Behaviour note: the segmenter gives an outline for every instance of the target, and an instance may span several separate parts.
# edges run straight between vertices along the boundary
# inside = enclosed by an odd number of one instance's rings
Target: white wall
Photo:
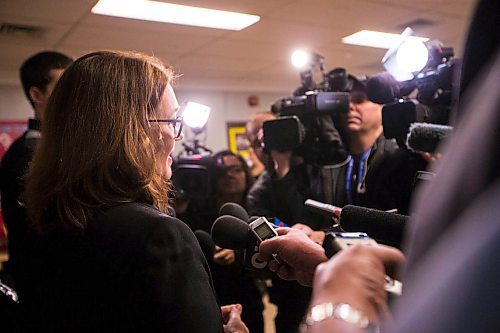
[[[21,85],[9,86],[11,85],[0,85],[0,120],[23,120],[33,116],[33,110],[31,106],[26,98],[22,89]]]
[[[246,121],[250,114],[255,111],[263,111],[270,110],[270,107],[276,100],[289,94],[289,92],[264,93],[244,92],[197,91],[192,90],[184,91],[178,90],[176,91],[179,102],[190,100],[210,106],[212,110],[207,126],[206,139],[203,144],[215,152],[224,149],[228,148],[226,129],[226,122]],[[20,85],[8,86],[10,85],[0,85],[0,120],[23,120],[32,116],[33,112],[31,107],[27,101]],[[247,102],[248,96],[253,94],[258,96],[260,102],[258,106],[254,107],[250,107]],[[176,152],[180,152],[181,146],[177,145]],[[191,137],[190,133],[186,131],[186,138]]]

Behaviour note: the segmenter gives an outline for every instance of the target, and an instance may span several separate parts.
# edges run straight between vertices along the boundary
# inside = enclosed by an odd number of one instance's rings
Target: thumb
[[[233,319],[240,319],[241,317],[242,309],[242,305],[240,304],[235,304],[233,305],[232,305],[229,317],[229,321],[231,321]]]

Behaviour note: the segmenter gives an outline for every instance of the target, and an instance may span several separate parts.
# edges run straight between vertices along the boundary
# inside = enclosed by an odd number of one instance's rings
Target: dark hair
[[[106,51],[88,54],[75,61],[64,73],[54,90],[47,106],[46,118],[42,125],[42,136],[28,173],[25,193],[26,205],[31,218],[41,232],[53,226],[82,230],[87,226],[87,221],[100,209],[128,202],[144,202],[155,206],[165,213],[169,210],[169,182],[157,168],[157,153],[165,147],[160,134],[160,128],[149,124],[147,119],[155,116],[156,108],[162,95],[174,77],[173,71],[156,58],[139,53]],[[54,213],[50,220],[45,218],[49,211]]]
[[[254,180],[252,176],[248,165],[245,159],[240,155],[233,152],[229,150],[223,150],[218,152],[213,155],[213,159],[215,164],[215,169],[219,168],[224,167],[223,162],[223,158],[226,156],[233,156],[237,158],[241,162],[245,175],[246,180],[245,195],[253,184]],[[218,178],[224,175],[224,173],[219,173],[215,170],[214,181],[214,185]],[[217,187],[213,186],[214,190]]]
[[[36,87],[45,92],[47,86],[51,80],[50,71],[54,69],[66,69],[73,61],[72,59],[64,54],[54,51],[45,51],[38,53],[25,60],[20,69],[20,77],[25,95],[33,107],[34,104],[30,96],[29,91],[31,87]]]

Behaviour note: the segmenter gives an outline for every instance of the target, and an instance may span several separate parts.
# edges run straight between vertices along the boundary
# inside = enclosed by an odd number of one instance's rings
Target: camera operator
[[[250,170],[252,175],[256,180],[261,175],[269,164],[268,155],[263,150],[263,135],[262,126],[265,121],[276,119],[276,115],[270,112],[260,111],[251,114],[246,123],[246,131],[247,139],[249,142],[249,154],[251,163]]]
[[[350,100],[348,113],[338,113],[338,122],[340,131],[349,154],[348,160],[339,176],[334,194],[335,198],[333,204],[340,206],[347,204],[353,204],[366,207],[391,209],[395,207],[385,208],[380,205],[389,205],[369,199],[373,197],[368,194],[372,190],[365,185],[371,179],[381,179],[381,170],[380,166],[385,159],[396,151],[397,147],[395,140],[388,140],[383,136],[382,117],[382,105],[371,102],[366,95],[366,87],[363,82],[353,77],[353,84],[350,94]]]

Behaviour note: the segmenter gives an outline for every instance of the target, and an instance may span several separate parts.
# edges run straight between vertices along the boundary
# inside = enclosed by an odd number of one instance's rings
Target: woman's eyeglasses
[[[174,133],[174,137],[175,139],[179,138],[182,132],[183,124],[183,120],[181,116],[176,117],[178,118],[172,119],[148,119],[149,122],[168,123],[170,124],[173,129]]]

